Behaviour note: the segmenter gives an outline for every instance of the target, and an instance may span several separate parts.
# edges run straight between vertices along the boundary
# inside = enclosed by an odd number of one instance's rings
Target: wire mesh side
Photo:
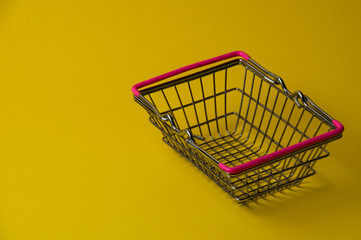
[[[186,158],[215,182],[224,190],[240,203],[247,204],[265,196],[291,187],[300,184],[306,178],[315,174],[314,166],[316,161],[329,155],[325,148],[325,144],[318,146],[314,146],[296,154],[276,161],[265,166],[261,166],[245,173],[230,175],[226,174],[217,167],[207,156],[195,151],[188,145],[181,143],[171,135],[164,131],[158,119],[152,116],[150,121],[158,127],[164,135],[163,140],[171,147]],[[299,162],[297,159],[301,159]]]

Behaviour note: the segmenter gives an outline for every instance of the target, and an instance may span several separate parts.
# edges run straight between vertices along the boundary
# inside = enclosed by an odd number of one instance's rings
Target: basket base
[[[311,176],[315,174],[315,171],[311,172],[310,174],[300,178],[280,184],[276,187],[271,188],[265,191],[258,193],[246,198],[239,199],[235,194],[236,189],[228,184],[227,182],[222,179],[216,174],[206,165],[197,159],[192,153],[188,151],[179,144],[178,144],[172,139],[165,135],[162,139],[164,143],[165,143],[174,150],[183,156],[204,173],[219,186],[241,205],[247,205],[260,199],[265,199],[269,195],[273,195],[278,192],[281,192],[288,189],[292,188],[292,187],[300,185],[304,179]],[[179,146],[183,149],[178,149]]]

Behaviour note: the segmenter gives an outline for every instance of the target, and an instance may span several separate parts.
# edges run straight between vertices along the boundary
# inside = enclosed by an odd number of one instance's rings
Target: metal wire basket
[[[303,179],[316,173],[314,169],[316,161],[329,155],[326,149],[328,143],[341,137],[343,130],[342,124],[332,118],[300,91],[290,92],[281,78],[265,69],[243,52],[236,51],[184,67],[137,84],[133,86],[134,99],[149,113],[151,123],[163,133],[163,141],[189,160],[240,203],[246,204],[259,198],[301,183]],[[156,85],[161,79],[166,81]],[[179,76],[187,72],[186,76]]]

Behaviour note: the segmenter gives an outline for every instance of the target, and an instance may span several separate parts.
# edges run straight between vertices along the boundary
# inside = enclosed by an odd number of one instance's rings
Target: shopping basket
[[[329,155],[326,147],[328,143],[342,137],[343,125],[331,117],[300,91],[290,92],[281,78],[265,69],[243,52],[237,51],[193,64],[136,84],[132,88],[135,100],[149,113],[151,123],[162,132],[164,142],[188,159],[240,203],[246,204],[274,193],[299,184],[306,178],[315,174],[314,168],[316,161]]]

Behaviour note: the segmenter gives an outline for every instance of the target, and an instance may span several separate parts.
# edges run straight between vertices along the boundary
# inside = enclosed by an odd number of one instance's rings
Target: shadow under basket
[[[151,123],[163,133],[163,141],[190,161],[240,203],[247,204],[267,195],[301,183],[306,178],[316,173],[314,169],[316,161],[329,155],[326,147],[328,143],[342,137],[343,125],[331,117],[300,91],[290,92],[281,78],[265,69],[243,52],[236,51],[184,67],[137,84],[133,86],[134,99],[149,113]]]

